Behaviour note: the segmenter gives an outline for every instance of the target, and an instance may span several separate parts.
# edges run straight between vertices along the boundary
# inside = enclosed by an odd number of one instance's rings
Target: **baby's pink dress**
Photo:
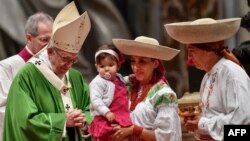
[[[119,78],[112,82],[115,84],[115,92],[112,103],[111,103],[109,107],[110,111],[114,113],[115,117],[115,121],[111,124],[118,124],[123,127],[126,127],[132,125],[132,123],[130,119],[130,117],[128,105],[128,93],[127,89],[125,85]],[[89,133],[93,135],[93,141],[107,141],[111,140],[112,136],[113,132],[114,133],[110,122],[103,116],[95,116],[93,120],[88,129]]]

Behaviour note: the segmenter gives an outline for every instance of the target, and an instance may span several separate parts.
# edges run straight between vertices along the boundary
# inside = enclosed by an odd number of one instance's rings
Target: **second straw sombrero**
[[[118,50],[127,55],[129,55],[145,57],[153,58],[163,60],[170,60],[177,55],[180,51],[180,50],[175,49],[168,47],[159,45],[158,41],[156,39],[143,36],[140,36],[135,39],[136,40],[117,39],[112,39],[114,44]]]
[[[166,24],[164,29],[166,29],[168,34],[174,39],[180,42],[185,44],[204,43],[219,41],[228,39],[234,35],[238,30],[240,26],[240,24],[241,18],[232,18],[226,19],[216,20],[209,18],[202,18],[204,19],[199,19],[192,22],[182,22]]]

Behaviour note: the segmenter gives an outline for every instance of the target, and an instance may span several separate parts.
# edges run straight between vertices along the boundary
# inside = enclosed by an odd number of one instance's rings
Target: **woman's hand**
[[[126,138],[130,135],[132,135],[133,131],[133,125],[128,127],[122,127],[118,125],[113,125],[113,129],[115,132],[112,137],[112,141],[121,141],[121,140]]]

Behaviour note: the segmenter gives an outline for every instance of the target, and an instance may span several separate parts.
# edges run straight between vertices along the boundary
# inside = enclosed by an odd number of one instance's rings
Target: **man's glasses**
[[[74,64],[77,63],[78,59],[77,58],[73,59],[69,59],[61,56],[58,52],[56,48],[53,48],[53,49],[63,62]]]

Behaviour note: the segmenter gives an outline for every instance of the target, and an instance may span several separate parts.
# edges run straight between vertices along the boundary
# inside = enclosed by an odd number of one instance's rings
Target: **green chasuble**
[[[67,128],[66,137],[63,137],[64,126],[66,125],[66,115],[60,91],[55,88],[32,63],[27,63],[19,72],[16,76],[11,86],[8,96],[5,116],[4,133],[4,141],[80,141],[82,140],[79,128]],[[90,101],[89,94],[89,89],[87,85],[84,81],[81,74],[77,71],[73,69],[69,69],[69,80],[71,84],[70,94],[71,98],[74,108],[80,109],[85,112],[85,116],[89,117],[89,105]]]

